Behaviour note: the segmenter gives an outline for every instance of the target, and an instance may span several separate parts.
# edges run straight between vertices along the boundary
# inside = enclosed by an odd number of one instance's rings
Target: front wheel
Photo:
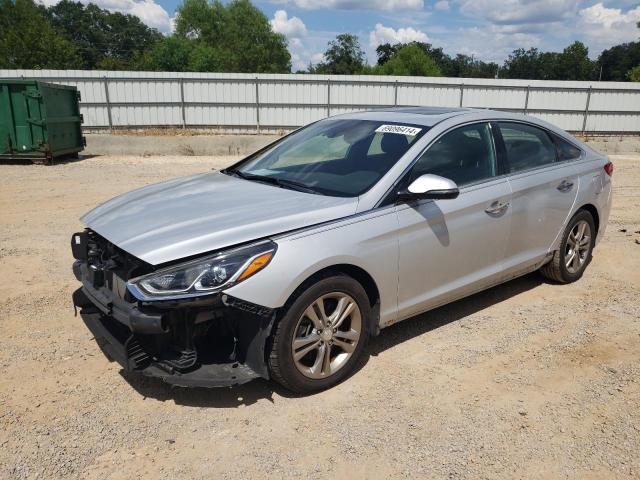
[[[269,359],[269,366],[272,378],[285,387],[299,393],[311,393],[332,387],[351,374],[361,358],[368,339],[371,310],[368,297],[362,286],[352,278],[344,275],[337,275],[320,280],[305,291],[292,303],[276,327]]]
[[[581,210],[576,213],[567,226],[563,235],[559,249],[554,254],[552,260],[541,268],[540,272],[549,279],[562,283],[570,283],[580,279],[591,260],[596,235],[595,224],[591,213],[585,210]]]

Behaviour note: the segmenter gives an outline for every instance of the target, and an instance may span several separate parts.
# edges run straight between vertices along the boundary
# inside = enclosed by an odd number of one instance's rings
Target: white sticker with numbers
[[[392,133],[405,135],[410,136],[414,136],[421,132],[422,129],[408,126],[398,125],[382,125],[376,129],[376,132],[383,133]]]

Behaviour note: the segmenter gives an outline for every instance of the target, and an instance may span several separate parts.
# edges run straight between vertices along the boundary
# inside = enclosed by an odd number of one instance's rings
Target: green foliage
[[[82,62],[75,46],[70,42],[53,26],[49,22],[46,16],[46,9],[32,0],[0,0],[0,68],[15,69],[40,69],[81,68]]]
[[[396,53],[401,49],[409,45],[417,47],[428,57],[434,61],[442,75],[449,77],[484,78],[494,78],[499,68],[497,64],[493,63],[486,63],[466,55],[458,54],[453,58],[443,52],[442,48],[435,48],[430,44],[422,42],[412,42],[405,44],[399,43],[394,45],[388,44],[383,44],[377,47],[376,51],[378,58],[378,66],[384,65],[391,60]]]
[[[618,45],[603,51],[599,57],[598,62],[602,72],[602,80],[611,81],[628,81],[627,73],[633,68],[640,64],[640,42],[630,42],[624,44]]]
[[[500,68],[497,63],[491,62],[484,62],[467,55],[457,54],[455,58],[453,58],[446,64],[447,70],[446,76],[466,78],[495,78]]]
[[[405,45],[395,51],[385,63],[372,68],[370,73],[385,75],[410,76],[442,76],[441,71],[434,59],[427,55],[422,48],[414,43]]]
[[[588,49],[582,42],[576,41],[564,49],[562,53],[558,55],[556,67],[556,79],[569,80],[590,80],[595,79],[595,73],[597,69],[596,63],[588,58]]]
[[[559,53],[555,52],[541,52],[534,47],[528,50],[520,49],[514,50],[509,56],[500,72],[500,76],[506,78],[556,80],[592,80],[596,78],[597,64],[588,58],[588,48],[580,42],[576,41]]]
[[[540,71],[540,57],[541,55],[537,48],[533,48],[526,50],[521,48],[515,50],[510,54],[505,62],[499,76],[506,78],[531,79],[538,78]]]
[[[194,49],[194,43],[186,38],[175,35],[167,37],[157,44],[149,51],[144,54],[139,65],[141,70],[170,71],[190,71],[189,66],[189,62],[191,54]]]
[[[193,39],[197,39],[210,42],[222,35],[223,27],[225,22],[226,10],[222,3],[218,0],[215,0],[210,3],[206,0],[186,0],[177,8],[177,15],[175,27],[176,34],[183,37]]]
[[[324,55],[325,60],[314,67],[310,65],[310,73],[344,75],[350,75],[362,73],[366,64],[365,55],[356,36],[351,34],[339,34],[334,41],[329,42],[328,47]]]
[[[627,72],[627,77],[630,81],[635,82],[640,82],[640,65],[638,65]]]
[[[106,69],[111,70],[136,69],[135,60],[144,52],[160,41],[163,37],[158,31],[147,26],[136,16],[113,12],[102,9],[93,4],[86,5],[68,0],[64,0],[49,8],[47,13],[52,25],[66,37],[78,50],[82,58],[82,69]]]
[[[266,16],[248,0],[233,0],[225,6],[218,0],[209,3],[205,0],[185,0],[177,10],[176,34],[166,38],[146,55],[144,64],[147,69],[156,70],[264,73],[287,73],[291,71],[290,55],[287,49],[287,41],[283,35],[273,32]]]

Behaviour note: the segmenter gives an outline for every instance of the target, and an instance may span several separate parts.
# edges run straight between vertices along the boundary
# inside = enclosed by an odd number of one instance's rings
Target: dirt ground
[[[117,194],[149,183],[226,164],[231,158],[173,157],[96,157],[57,166],[0,165],[0,478],[76,478],[99,479],[140,478],[351,478],[458,478],[463,479],[640,478],[640,156],[611,156],[616,165],[614,205],[607,233],[582,281],[568,286],[551,285],[533,274],[384,330],[370,345],[368,362],[350,379],[334,389],[309,397],[295,397],[270,382],[258,381],[232,389],[177,389],[157,381],[122,374],[117,364],[108,363],[79,317],[74,317],[70,297],[77,284],[71,272],[70,235],[81,227],[78,217],[89,208]]]

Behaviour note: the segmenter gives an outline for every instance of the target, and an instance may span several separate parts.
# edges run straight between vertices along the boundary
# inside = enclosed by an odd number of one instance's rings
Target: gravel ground
[[[535,273],[386,329],[370,344],[368,361],[354,377],[332,390],[308,397],[295,397],[270,382],[258,381],[232,389],[177,389],[156,381],[123,374],[117,364],[107,362],[80,319],[74,316],[70,296],[77,285],[70,268],[69,236],[80,227],[77,217],[97,203],[138,186],[227,164],[232,158],[172,157],[96,157],[57,166],[0,165],[0,439],[0,478],[219,478],[494,478],[640,478],[640,156],[612,156],[616,165],[614,205],[607,233],[582,281],[565,287],[546,283]]]

